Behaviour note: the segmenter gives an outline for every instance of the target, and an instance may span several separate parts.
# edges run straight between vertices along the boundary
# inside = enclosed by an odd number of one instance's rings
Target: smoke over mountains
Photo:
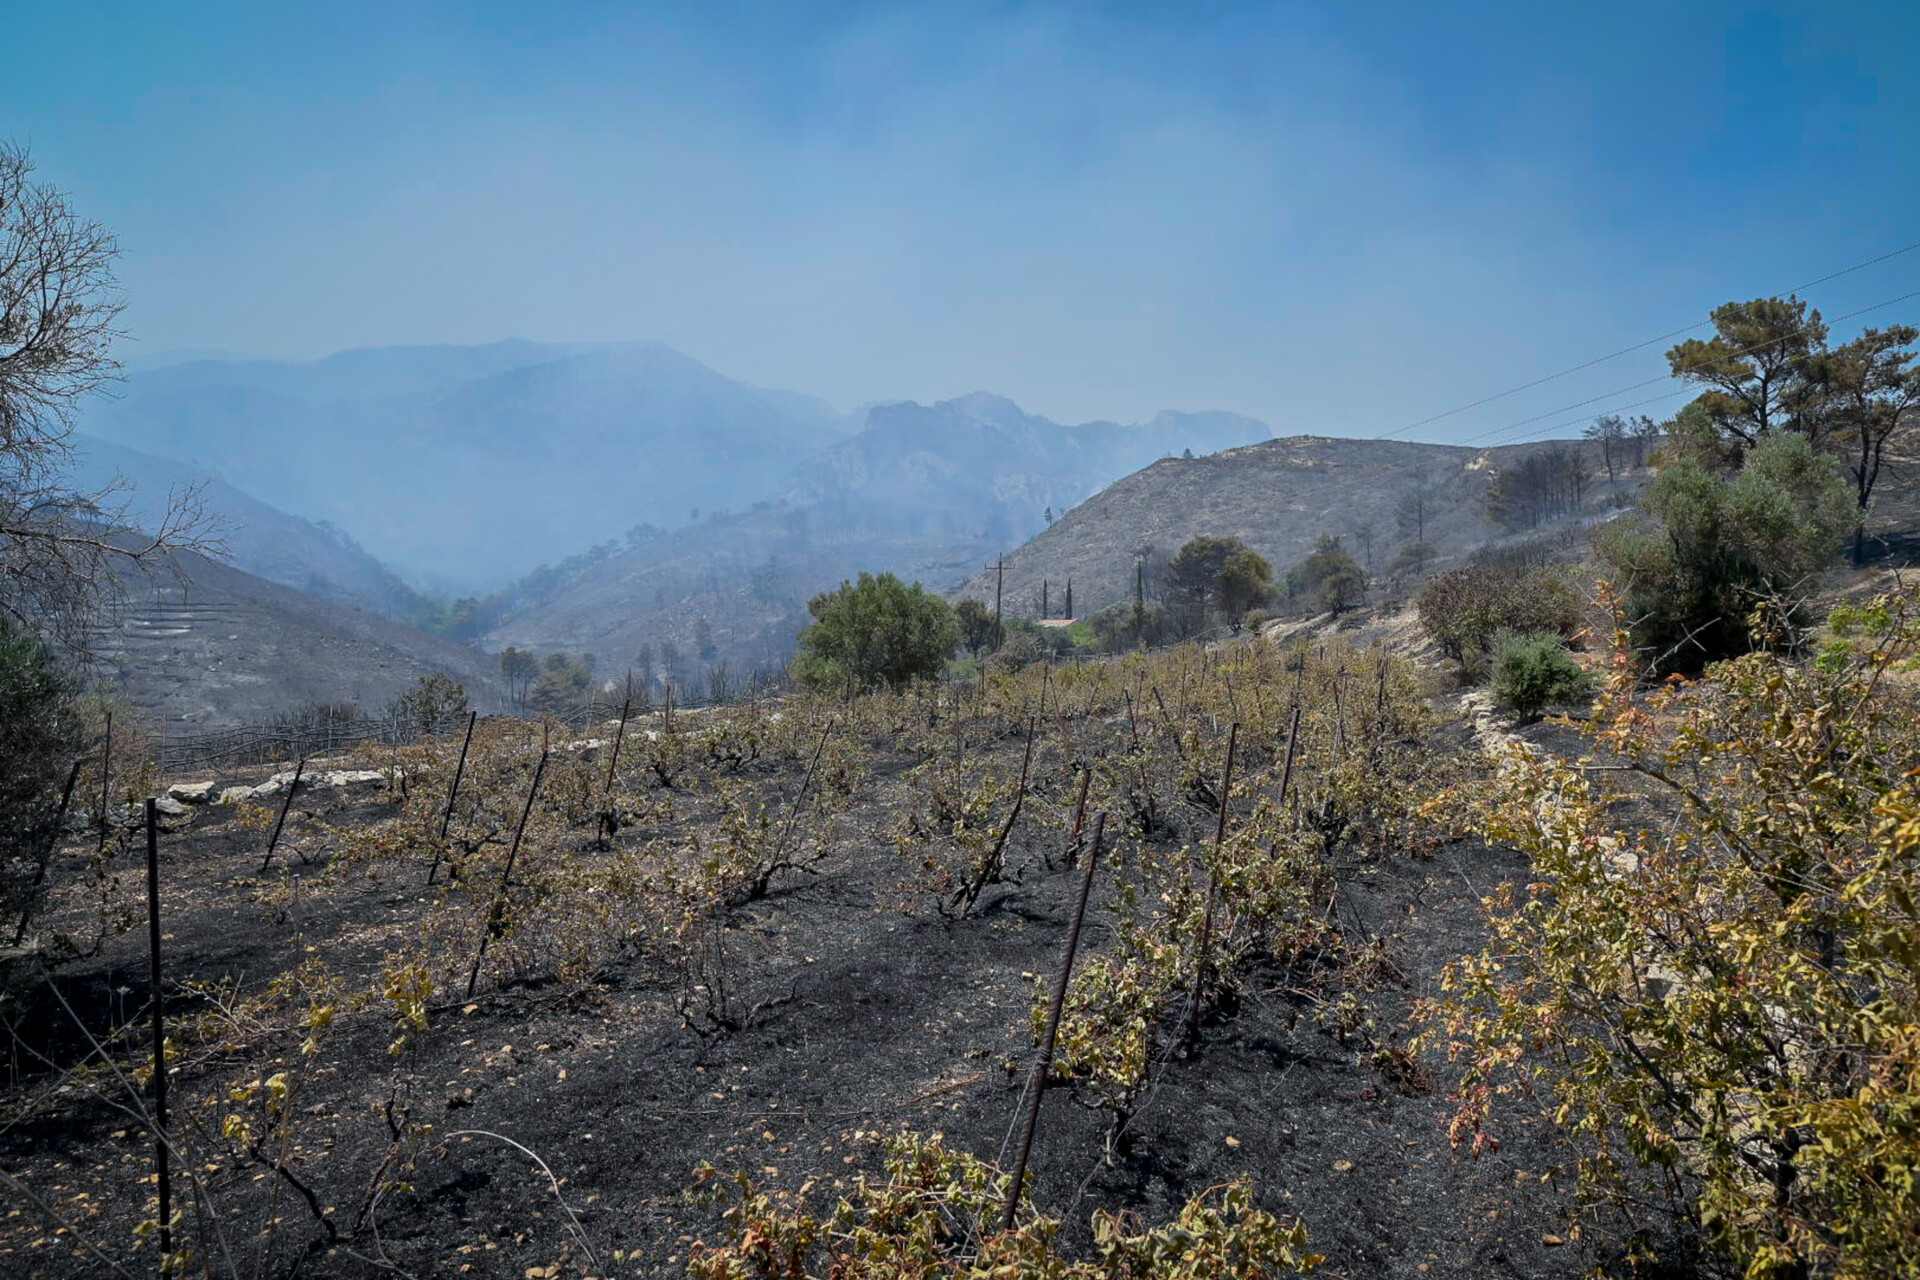
[[[784,660],[812,594],[862,570],[893,571],[947,588],[989,556],[1012,548],[1112,482],[1162,457],[1208,453],[1269,438],[1267,425],[1235,414],[1163,412],[1144,424],[1056,424],[994,394],[878,405],[856,418],[804,394],[749,387],[661,345],[554,345],[512,341],[488,345],[360,349],[312,362],[197,360],[133,372],[120,397],[94,406],[80,460],[91,484],[120,475],[134,485],[136,516],[168,488],[197,479],[222,523],[236,567],[333,602],[404,617],[426,591],[449,596],[493,593],[541,564],[565,563],[466,637],[490,649],[515,644],[596,652],[605,666],[627,662],[642,643],[671,644],[691,661],[754,664]]]

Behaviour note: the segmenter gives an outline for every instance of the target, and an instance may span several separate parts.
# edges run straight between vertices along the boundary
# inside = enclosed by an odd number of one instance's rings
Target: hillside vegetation
[[[1187,541],[1199,535],[1235,537],[1279,567],[1305,559],[1321,534],[1337,535],[1369,574],[1384,575],[1399,548],[1423,539],[1445,563],[1506,534],[1489,509],[1489,493],[1503,470],[1544,451],[1563,450],[1579,456],[1587,474],[1585,507],[1589,515],[1631,503],[1645,470],[1621,465],[1617,483],[1609,484],[1595,444],[1543,442],[1482,449],[1406,442],[1303,436],[1277,439],[1204,457],[1162,459],[1063,514],[1057,523],[1005,556],[1004,600],[1014,613],[1036,612],[1043,579],[1056,601],[1067,579],[1073,580],[1077,613],[1082,616],[1133,598],[1137,560],[1154,576]],[[998,577],[991,565],[967,577],[952,595],[992,602]],[[1400,514],[1407,497],[1421,495],[1423,538]]]
[[[169,459],[82,435],[75,440],[72,478],[79,488],[93,493],[117,485],[123,488],[126,518],[135,528],[152,529],[163,519],[169,496],[193,490],[220,538],[225,558],[235,568],[326,601],[365,609],[384,617],[407,617],[423,604],[420,595],[340,529],[321,526],[268,505],[210,473]]]

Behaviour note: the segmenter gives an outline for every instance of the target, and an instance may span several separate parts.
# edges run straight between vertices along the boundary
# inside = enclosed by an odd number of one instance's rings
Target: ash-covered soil
[[[298,1096],[296,1168],[337,1238],[289,1185],[278,1186],[279,1235],[263,1275],[673,1276],[716,1220],[683,1196],[702,1160],[786,1190],[808,1185],[819,1204],[880,1163],[875,1134],[910,1126],[990,1159],[1006,1151],[1027,1076],[1035,976],[1054,974],[1079,877],[1059,865],[1057,836],[1016,827],[1009,862],[1018,882],[992,887],[972,918],[944,920],[913,892],[893,835],[917,798],[900,759],[878,756],[836,849],[813,873],[781,876],[769,897],[727,913],[716,936],[737,1029],[698,1034],[683,1024],[684,974],[642,953],[604,967],[594,981],[494,987],[435,1005],[430,1026],[396,1057],[391,1009],[344,1018]],[[1499,1150],[1472,1159],[1449,1147],[1449,1068],[1442,1054],[1380,1055],[1412,1037],[1411,1010],[1449,961],[1478,946],[1481,898],[1527,871],[1513,852],[1462,841],[1419,856],[1341,857],[1331,909],[1353,947],[1377,941],[1377,963],[1324,972],[1257,970],[1206,1021],[1192,1053],[1162,1052],[1118,1160],[1103,1160],[1106,1119],[1061,1087],[1047,1092],[1034,1160],[1033,1201],[1083,1246],[1094,1208],[1123,1209],[1154,1225],[1195,1193],[1245,1174],[1265,1207],[1302,1217],[1329,1276],[1575,1277],[1612,1258],[1618,1243],[1572,1227],[1566,1151],[1531,1110],[1507,1112]],[[288,883],[258,872],[264,836],[213,806],[161,841],[169,1016],[205,1008],[204,982],[230,977],[251,991],[311,956],[364,983],[440,902],[422,862],[402,875],[322,881],[326,843],[300,814],[342,825],[382,822],[393,810],[386,797],[337,795],[299,803],[283,852],[295,892],[262,904],[259,890]],[[0,1276],[75,1277],[109,1273],[47,1217],[51,1211],[136,1275],[152,1270],[152,1247],[136,1252],[134,1226],[151,1211],[148,1138],[97,1058],[78,1076],[52,1069],[90,1062],[86,1039],[43,986],[5,1003],[7,1050],[0,1088],[0,1166],[45,1203],[0,1194]],[[57,970],[57,989],[97,1036],[139,1014],[146,985],[145,929],[136,927]],[[192,1153],[228,1235],[213,1272],[256,1274],[261,1206],[279,1179],[199,1138]],[[172,1085],[177,1107],[216,1115],[201,1099],[299,1064],[299,1034],[274,1033],[247,1047],[190,1051]],[[363,1208],[394,1116],[435,1128],[408,1183]],[[1107,895],[1130,870],[1123,853],[1100,868],[1081,955],[1097,954],[1111,937]],[[113,1055],[129,1065],[147,1051],[138,1020]],[[590,1267],[559,1200],[571,1207],[600,1267]],[[1210,814],[1180,816],[1190,840],[1210,830]],[[1439,750],[1467,750],[1465,731],[1447,730]],[[114,872],[137,881],[138,861],[120,860]],[[990,749],[1018,761],[1017,737]]]

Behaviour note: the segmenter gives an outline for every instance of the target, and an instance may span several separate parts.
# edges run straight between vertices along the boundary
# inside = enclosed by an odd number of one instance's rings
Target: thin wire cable
[[[1124,1138],[1135,1122],[1149,1110],[1165,1078],[1167,1069],[1179,1054],[1177,1041],[1170,1040],[1155,1060],[1151,1061],[1149,1067],[1150,1077],[1149,1086],[1140,1103],[1115,1130],[1114,1142]],[[1092,1182],[1107,1161],[1104,1151],[1094,1162],[1076,1189],[1071,1212],[1078,1208]]]
[[[1377,436],[1376,440],[1386,440],[1418,428],[1494,402],[1705,327],[1712,323],[1708,320],[1698,322],[1479,399],[1407,424]],[[1839,270],[1786,291],[1791,295],[1919,249],[1920,241],[1913,243]]]
[[[1671,380],[1675,375],[1667,373],[1550,410],[1519,421],[1463,438],[1455,443],[1464,446],[1497,437],[1544,420],[1618,396]],[[1790,333],[1732,352],[1730,358],[1736,358],[1768,347],[1821,325],[1831,325],[1920,296],[1920,289],[1841,315],[1808,323]],[[1686,393],[1688,387],[1653,399],[1660,400]],[[1556,424],[1555,429],[1590,416],[1600,415],[1580,415],[1566,423]],[[1634,405],[1614,407],[1606,412],[1616,412]]]
[[[1003,1168],[1006,1155],[1019,1120],[1024,1111],[1028,1094],[1033,1086],[1033,1072],[1025,1072],[1026,1080],[1011,1116],[1007,1129],[993,1164],[997,1170]]]
[[[1587,420],[1586,414],[1541,427],[1500,443],[1499,447],[1552,438],[1555,434]],[[1617,413],[1666,401],[1691,394],[1693,388],[1681,388],[1647,398],[1612,407],[1608,412]]]

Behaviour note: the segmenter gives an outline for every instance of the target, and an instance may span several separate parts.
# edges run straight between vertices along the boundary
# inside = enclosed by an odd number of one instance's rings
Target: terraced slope
[[[466,683],[476,703],[486,709],[500,704],[491,658],[356,609],[321,600],[193,554],[177,558],[178,575],[133,573],[126,578],[124,603],[93,637],[103,675],[158,728],[185,725],[200,727],[256,722],[286,710],[320,701],[354,703],[372,711],[431,671],[442,671]]]

